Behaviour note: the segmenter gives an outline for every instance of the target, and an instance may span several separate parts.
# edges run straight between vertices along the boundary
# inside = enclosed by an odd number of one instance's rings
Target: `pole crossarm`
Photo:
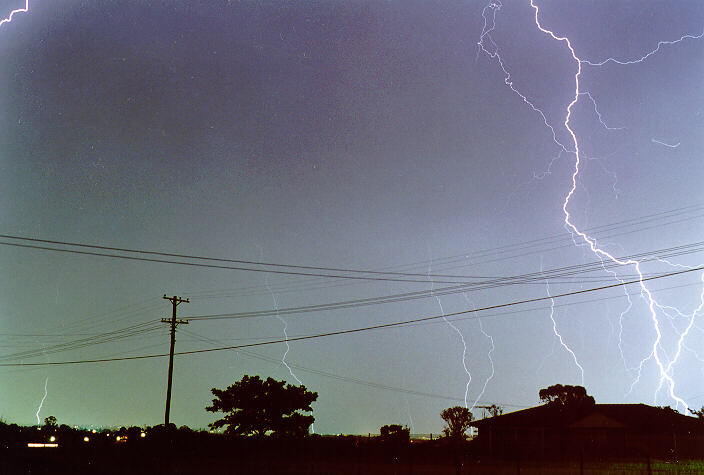
[[[170,419],[170,407],[173,373],[173,363],[175,343],[175,336],[177,324],[188,324],[188,320],[177,320],[177,306],[182,303],[190,303],[188,299],[183,299],[177,296],[169,297],[164,293],[163,299],[171,301],[172,307],[172,315],[171,319],[162,319],[161,322],[170,324],[170,345],[169,362],[165,414],[165,427],[169,425]]]

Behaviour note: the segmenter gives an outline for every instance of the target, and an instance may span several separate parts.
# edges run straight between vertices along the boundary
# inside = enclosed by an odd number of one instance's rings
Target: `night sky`
[[[168,294],[191,299],[178,307],[179,318],[271,310],[350,301],[343,309],[241,318],[195,319],[177,329],[177,352],[276,340],[336,331],[433,316],[594,288],[636,278],[635,266],[613,266],[566,227],[563,203],[571,188],[577,155],[564,118],[575,95],[577,65],[566,44],[539,30],[530,1],[508,1],[499,9],[482,1],[35,1],[0,27],[0,225],[1,235],[206,257],[342,269],[337,271],[301,271],[349,276],[348,268],[414,274],[353,274],[389,280],[325,278],[140,261],[18,247],[12,244],[78,249],[5,237],[0,242],[0,364],[50,363],[168,353]],[[171,420],[179,425],[203,428],[216,417],[206,411],[212,387],[224,388],[248,373],[301,382],[320,395],[314,407],[316,433],[376,433],[383,424],[406,424],[415,433],[440,432],[442,408],[500,403],[508,411],[537,404],[539,389],[555,383],[583,384],[598,402],[633,402],[678,406],[656,364],[659,358],[674,383],[673,393],[695,409],[704,405],[704,333],[701,270],[647,281],[654,305],[636,284],[410,325],[295,342],[272,345],[175,357]],[[541,27],[568,38],[582,64],[578,102],[571,107],[570,126],[579,141],[580,169],[567,209],[575,226],[595,238],[600,248],[618,257],[639,256],[643,273],[651,277],[703,264],[704,219],[704,2],[537,1]],[[168,358],[0,368],[0,416],[11,423],[35,424],[46,384],[47,394],[39,418],[54,414],[60,423],[87,426],[153,425],[163,422]],[[417,292],[422,297],[366,306],[360,300]],[[24,1],[0,1],[3,19]],[[492,284],[448,292],[447,287],[488,281]],[[495,279],[525,274],[531,277],[500,284]],[[249,265],[258,269],[297,271],[301,269]],[[233,267],[234,263],[188,260]]]

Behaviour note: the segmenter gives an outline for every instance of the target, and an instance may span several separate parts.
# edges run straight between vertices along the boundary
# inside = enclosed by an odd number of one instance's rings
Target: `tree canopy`
[[[466,436],[465,432],[469,429],[472,419],[472,413],[467,407],[455,406],[443,410],[441,413],[441,418],[445,421],[446,425],[442,432],[448,437],[452,439],[464,439]]]
[[[382,440],[387,441],[408,442],[410,439],[410,430],[408,427],[402,426],[398,424],[387,425],[381,426],[380,431],[380,436]]]
[[[211,406],[205,407],[208,412],[222,412],[226,416],[208,425],[215,430],[225,426],[225,434],[264,436],[268,434],[277,435],[301,436],[307,434],[315,418],[311,415],[305,415],[298,411],[312,412],[311,404],[317,399],[318,393],[308,391],[304,385],[294,386],[283,381],[277,381],[270,377],[264,380],[257,376],[245,376],[224,390],[214,388],[210,391],[215,396]]]
[[[594,398],[586,393],[586,389],[582,386],[576,386],[556,384],[539,390],[539,397],[541,402],[563,406],[569,406],[585,404],[594,404],[595,402]]]

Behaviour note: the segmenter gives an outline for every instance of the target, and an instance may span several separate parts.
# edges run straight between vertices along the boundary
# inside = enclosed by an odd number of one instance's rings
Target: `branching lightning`
[[[530,0],[530,5],[534,12],[534,21],[537,29],[557,42],[563,43],[569,51],[576,67],[574,75],[574,91],[571,100],[567,106],[562,124],[570,139],[570,143],[566,145],[558,141],[555,129],[550,124],[544,112],[533,104],[530,100],[513,85],[510,71],[499,53],[499,48],[491,36],[496,26],[496,15],[503,5],[499,0],[494,0],[483,9],[484,26],[478,44],[479,49],[492,59],[496,61],[504,74],[504,83],[540,116],[552,135],[553,141],[560,149],[560,154],[567,153],[574,154],[574,166],[571,176],[571,186],[562,203],[565,227],[598,257],[623,267],[633,267],[640,277],[640,289],[649,309],[650,319],[655,336],[648,356],[640,362],[638,369],[638,380],[644,364],[652,358],[655,362],[659,371],[660,379],[657,393],[665,385],[669,397],[676,402],[677,408],[682,407],[685,413],[689,415],[689,408],[685,401],[676,394],[672,370],[680,355],[684,339],[694,323],[694,318],[701,309],[701,305],[692,314],[687,328],[678,335],[677,351],[669,358],[662,344],[663,335],[658,313],[663,307],[657,303],[644,280],[640,261],[633,259],[619,259],[600,247],[594,239],[579,228],[572,220],[570,209],[572,199],[576,192],[581,163],[584,158],[577,135],[571,124],[573,109],[581,97],[588,97],[594,105],[594,109],[601,124],[609,130],[614,130],[606,125],[591,94],[581,90],[580,81],[583,66],[598,67],[611,63],[622,65],[629,65],[642,62],[660,51],[662,47],[679,43],[686,40],[695,40],[704,37],[704,31],[697,35],[684,35],[675,40],[658,42],[656,47],[637,59],[622,60],[611,57],[600,61],[582,60],[577,54],[568,36],[559,36],[541,24],[539,17],[539,9],[534,0]],[[623,316],[630,310],[631,304],[629,299],[629,306],[620,316],[621,333]],[[673,148],[679,145],[670,145],[653,139],[653,142]]]
[[[579,363],[578,359],[575,353],[565,342],[562,335],[558,330],[556,321],[554,317],[555,305],[554,299],[550,297],[550,314],[549,314],[552,325],[553,331],[558,340],[560,344],[571,356],[575,364],[580,372],[581,381],[581,385],[584,386],[584,370],[583,366]],[[551,294],[548,278],[545,282],[546,288],[546,292],[549,297]],[[541,263],[541,274],[543,270],[542,262]]]
[[[688,34],[680,37],[679,39],[666,41],[659,41],[655,49],[652,50],[638,59],[624,60],[620,60],[610,57],[604,60],[596,62],[575,58],[578,62],[591,66],[602,66],[608,63],[613,63],[621,65],[630,65],[640,63],[646,60],[651,56],[659,52],[662,46],[676,44],[688,39],[700,39],[704,37],[704,29],[701,34],[695,35]],[[534,5],[533,0],[531,0],[531,5],[536,11],[536,24],[537,22],[537,6]],[[541,30],[546,33],[550,33],[546,30],[544,30],[538,25]]]
[[[41,423],[40,415],[39,415],[45,401],[48,395],[48,376],[45,380],[44,391],[44,395],[41,400],[37,410],[35,414],[37,421],[37,425],[40,425]]]
[[[481,390],[475,399],[470,409],[470,410],[474,410],[477,405],[483,396],[489,383],[493,378],[495,374],[495,368],[493,359],[492,354],[494,352],[495,348],[493,337],[488,334],[484,329],[483,324],[481,317],[479,317],[478,320],[480,332],[481,332],[483,336],[489,340],[491,346],[487,354],[491,369],[491,373],[487,378],[484,383]],[[465,300],[467,301],[468,305],[473,306],[467,294],[468,293],[464,293]]]
[[[441,312],[442,318],[458,335],[463,345],[462,359],[461,359],[463,368],[468,378],[465,386],[464,401],[464,406],[468,409],[468,397],[470,385],[472,380],[472,376],[467,364],[467,344],[464,336],[457,326],[453,324],[450,320],[445,317],[445,312],[440,297],[433,294],[434,288],[434,282],[431,275],[432,265],[432,259],[428,267],[428,276],[431,280],[431,296],[435,297]]]

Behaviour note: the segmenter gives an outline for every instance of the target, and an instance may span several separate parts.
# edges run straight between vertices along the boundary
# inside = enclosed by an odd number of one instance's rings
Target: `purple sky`
[[[281,309],[426,291],[424,298],[283,316],[192,321],[177,332],[177,350],[184,351],[280,338],[307,335],[425,317],[611,284],[635,277],[635,266],[593,268],[600,258],[565,227],[563,208],[577,160],[564,116],[574,96],[577,65],[565,44],[538,30],[530,1],[507,1],[494,17],[485,2],[463,1],[86,2],[37,0],[0,30],[0,234],[220,258],[339,268],[411,272],[422,282],[328,279],[115,259],[15,247],[18,239],[0,238],[0,363],[44,363],[168,352],[168,326],[155,323],[171,314],[163,293],[191,299],[178,308],[180,317]],[[598,402],[642,402],[676,406],[670,391],[696,409],[704,404],[701,297],[701,271],[650,281],[661,342],[650,359],[657,336],[647,298],[632,286],[555,299],[552,322],[550,301],[466,315],[458,319],[291,343],[286,359],[294,375],[280,362],[287,348],[281,343],[251,349],[255,355],[230,350],[176,358],[171,415],[175,423],[205,428],[215,417],[205,411],[212,387],[224,388],[248,373],[301,382],[319,394],[314,410],[316,432],[367,434],[388,423],[406,424],[419,434],[442,430],[441,410],[452,405],[501,403],[508,410],[535,405],[539,389],[555,383],[583,384]],[[651,275],[702,265],[704,117],[704,4],[696,1],[539,2],[541,26],[569,39],[578,57],[593,64],[611,58],[628,62],[691,34],[635,64],[581,65],[580,94],[569,124],[579,140],[581,168],[568,208],[574,225],[596,237],[601,248],[617,257],[643,253],[643,273]],[[154,359],[81,365],[0,367],[0,416],[9,421],[33,425],[47,379],[48,394],[39,416],[55,415],[60,423],[84,425],[158,424],[163,417],[167,359]],[[574,274],[439,296],[428,293],[452,285],[429,280],[470,282],[590,264]],[[47,348],[128,328],[136,331],[125,338],[55,353]],[[666,262],[653,260],[655,250],[684,246]],[[24,2],[1,1],[2,17]],[[668,370],[663,387],[657,360]],[[448,273],[462,278],[424,277]]]

